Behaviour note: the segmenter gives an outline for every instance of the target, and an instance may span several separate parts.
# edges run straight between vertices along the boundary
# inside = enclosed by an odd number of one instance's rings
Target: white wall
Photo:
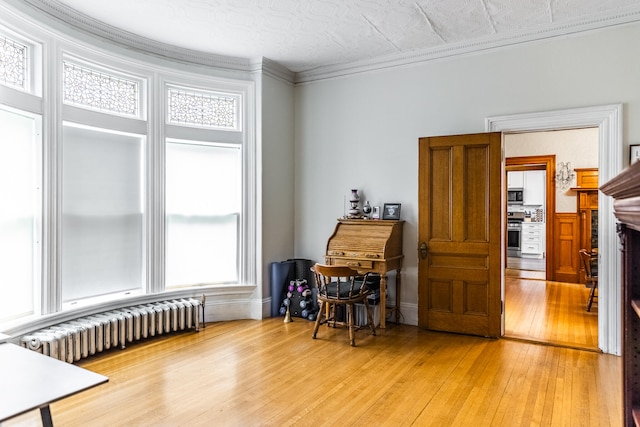
[[[294,174],[294,92],[293,85],[263,74],[261,81],[261,91],[262,99],[259,116],[261,121],[261,151],[262,162],[257,171],[262,176],[262,221],[258,221],[262,228],[262,257],[262,271],[257,274],[262,278],[262,296],[270,297],[269,282],[269,264],[294,257],[294,187],[295,183]],[[265,316],[270,316],[270,305],[265,303],[262,308]]]
[[[640,114],[640,57],[637,53],[637,42],[640,38],[640,23],[626,25],[574,36],[541,41],[413,65],[301,85],[296,88],[295,155],[296,194],[295,256],[322,261],[328,238],[338,217],[343,214],[343,198],[350,188],[359,188],[375,204],[390,201],[402,203],[402,216],[405,220],[404,247],[405,258],[401,307],[407,323],[417,324],[417,192],[418,138],[422,136],[483,132],[485,117],[619,103],[624,103],[625,154],[628,158],[628,141],[640,141],[640,121],[630,120]]]
[[[546,132],[537,132],[505,135],[504,140],[505,157],[515,157],[545,155],[556,155],[556,166],[563,162],[571,162],[571,169],[580,168],[598,168],[599,128],[581,129],[565,130]],[[577,193],[569,189],[562,189],[558,186],[556,190],[556,212],[577,212]],[[569,187],[576,187],[575,177]]]

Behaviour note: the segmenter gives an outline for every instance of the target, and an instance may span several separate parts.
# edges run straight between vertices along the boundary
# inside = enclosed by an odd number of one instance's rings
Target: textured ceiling
[[[541,34],[563,25],[574,25],[580,22],[592,22],[607,16],[639,7],[639,0],[108,0],[48,0],[68,6],[80,13],[109,25],[146,38],[183,48],[210,53],[251,59],[266,57],[283,65],[294,72],[403,54],[499,37],[503,39],[532,29]]]

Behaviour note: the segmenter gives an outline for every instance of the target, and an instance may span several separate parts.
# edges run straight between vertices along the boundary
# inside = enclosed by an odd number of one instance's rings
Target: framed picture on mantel
[[[383,215],[382,220],[400,220],[401,203],[385,203],[383,209]]]

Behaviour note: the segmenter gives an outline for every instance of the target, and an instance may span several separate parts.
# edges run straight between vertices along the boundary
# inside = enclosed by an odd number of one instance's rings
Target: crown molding
[[[295,83],[299,84],[342,77],[362,73],[416,64],[439,59],[519,44],[581,33],[640,21],[640,6],[635,6],[625,9],[610,13],[564,22],[560,24],[553,24],[506,34],[499,34],[464,42],[399,54],[348,63],[319,67],[312,70],[298,72],[295,76]]]
[[[252,71],[256,72],[260,72],[264,75],[266,75],[289,84],[293,84],[295,80],[295,73],[279,63],[268,58],[263,57],[252,63]]]
[[[260,72],[290,84],[295,81],[295,74],[284,66],[274,61],[264,57],[256,59],[252,59],[219,55],[180,47],[152,40],[123,30],[104,23],[79,12],[55,0],[22,0],[23,2],[44,13],[55,20],[71,26],[78,30],[111,42],[130,50],[135,50],[160,57],[164,59],[175,60],[229,71],[252,72]]]
[[[23,0],[21,1],[53,18],[78,30],[106,40],[131,50],[135,50],[160,57],[165,59],[176,60],[226,70],[248,72],[252,71],[252,65],[250,60],[246,58],[233,57],[213,54],[172,45],[152,40],[109,25],[90,17],[54,0]]]
[[[117,28],[89,17],[55,0],[22,0],[18,2],[38,10],[60,22],[79,30],[127,48],[171,60],[176,60],[228,71],[255,72],[261,71],[270,76],[288,83],[300,84],[410,65],[503,47],[571,35],[640,21],[640,4],[611,13],[605,13],[561,23],[541,26],[531,29],[495,35],[468,41],[364,60],[325,66],[295,73],[278,63],[266,58],[252,59],[219,55],[193,50],[155,41]],[[15,4],[17,0],[4,0]]]

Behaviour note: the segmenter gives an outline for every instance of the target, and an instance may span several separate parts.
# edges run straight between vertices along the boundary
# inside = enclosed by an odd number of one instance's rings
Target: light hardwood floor
[[[311,338],[313,323],[295,317],[293,323],[283,323],[282,317],[262,321],[244,320],[209,324],[198,333],[190,332],[157,338],[129,345],[125,351],[116,349],[82,361],[77,364],[110,377],[109,383],[53,404],[51,408],[54,424],[60,426],[360,426],[621,426],[621,362],[619,357],[586,351],[520,342],[425,331],[413,326],[391,324],[374,337],[364,330],[357,333],[357,347],[349,347],[347,330],[322,327],[316,341]],[[2,426],[39,425],[38,412],[34,411],[6,423]]]
[[[537,259],[539,258],[507,257],[507,268],[512,269],[532,271],[537,271],[544,272],[546,268],[546,260],[543,258]]]
[[[514,270],[507,270],[505,285],[505,336],[514,338],[530,340],[598,351],[598,307],[596,298],[590,312],[586,312],[586,303],[589,291],[584,285],[579,284],[556,282],[535,279],[531,280],[522,277],[536,277],[531,275],[532,271]]]

